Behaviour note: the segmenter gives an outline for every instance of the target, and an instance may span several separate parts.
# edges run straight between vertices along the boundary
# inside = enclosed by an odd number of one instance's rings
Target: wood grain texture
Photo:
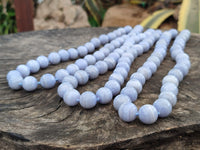
[[[200,149],[200,94],[199,90],[200,84],[200,49],[200,35],[193,34],[186,46],[185,50],[189,55],[191,60],[192,66],[189,73],[180,84],[177,104],[174,108],[172,113],[168,118],[160,119],[153,125],[144,125],[137,119],[131,123],[123,123],[119,118],[111,103],[108,105],[97,105],[93,110],[85,110],[79,106],[69,108],[57,94],[57,85],[54,89],[46,90],[40,88],[33,92],[26,92],[22,90],[14,91],[7,86],[6,75],[9,70],[15,69],[17,65],[24,64],[30,59],[34,59],[40,55],[46,55],[51,52],[64,48],[76,47],[83,44],[88,41],[93,37],[98,36],[102,33],[107,33],[113,29],[109,28],[81,28],[79,29],[72,29],[41,31],[13,34],[4,36],[0,36],[0,122],[0,149],[140,149],[144,148],[149,149]],[[151,105],[158,96],[162,79],[175,64],[168,53],[168,55],[155,74],[146,84],[136,103],[138,107],[149,102]],[[85,85],[78,88],[80,92],[90,90],[94,92],[106,82],[111,71],[103,75]],[[38,80],[43,73],[55,73],[58,69],[66,67],[71,61],[47,68],[34,75]],[[138,67],[144,63],[146,59],[152,52],[152,50],[135,60],[129,73],[129,77]]]

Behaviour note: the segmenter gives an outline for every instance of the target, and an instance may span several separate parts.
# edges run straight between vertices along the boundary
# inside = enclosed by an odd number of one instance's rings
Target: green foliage
[[[6,11],[4,14],[4,9],[2,3],[0,5],[0,35],[6,34],[13,33],[17,32],[16,22],[15,15],[15,10],[11,7],[11,3],[9,0],[6,5]]]

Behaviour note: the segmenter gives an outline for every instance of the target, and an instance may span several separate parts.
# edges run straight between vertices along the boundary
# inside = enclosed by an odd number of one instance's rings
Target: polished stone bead
[[[163,98],[167,100],[171,103],[172,107],[173,105],[174,107],[177,102],[177,98],[176,95],[172,92],[163,91],[165,92],[161,92],[159,96],[159,98]]]
[[[59,80],[57,81],[62,82],[63,78],[68,75],[69,75],[68,71],[64,69],[60,69],[56,71],[55,76],[56,80]]]
[[[126,34],[126,30],[122,27],[118,28],[117,30],[121,32],[121,35]]]
[[[133,87],[125,87],[121,90],[120,94],[123,94],[129,96],[129,97],[131,100],[133,102],[137,100],[138,94],[135,88]]]
[[[87,109],[91,109],[92,108],[96,105],[97,101],[96,95],[92,92],[88,91],[85,92],[80,95],[80,104],[83,108]]]
[[[128,75],[128,73],[126,69],[122,67],[116,67],[113,72],[116,73],[121,74],[122,75],[124,79],[126,79]]]
[[[61,61],[63,61],[64,62],[69,60],[69,52],[67,50],[63,49],[62,49],[58,51],[59,57],[60,55]]]
[[[111,53],[112,52],[113,52],[115,48],[116,47],[112,46],[114,45],[109,43],[104,46],[104,47],[109,49]]]
[[[115,80],[110,80],[105,83],[105,87],[109,88],[112,92],[113,96],[117,95],[120,91],[121,88],[119,83]]]
[[[77,80],[74,76],[68,75],[64,77],[62,81],[62,83],[66,82],[70,83],[73,87],[73,88],[77,88],[78,84],[78,81]]]
[[[184,76],[183,77],[183,73],[178,69],[174,68],[168,72],[168,75],[172,75],[176,77],[179,81],[179,82],[182,81]]]
[[[109,37],[107,35],[103,34],[99,36],[99,40],[100,40],[102,45],[103,45],[109,42]]]
[[[121,56],[124,52],[124,50],[119,48],[118,48],[113,51],[117,53]]]
[[[97,90],[96,95],[97,99],[98,97],[99,103],[103,104],[107,104],[112,100],[113,96],[112,92],[109,88],[105,87],[101,87],[101,88]]]
[[[113,105],[115,109],[115,110],[119,110],[120,106],[123,104],[128,102],[131,103],[131,99],[126,95],[120,94],[121,95],[117,95],[114,99],[113,101]]]
[[[47,57],[45,56],[39,56],[39,58],[38,56],[36,60],[38,61],[38,62],[40,66],[40,68],[43,68],[41,69],[46,68],[47,68],[49,64],[49,61]]]
[[[67,72],[71,75],[75,75],[73,74],[80,69],[79,68],[76,64],[71,64],[66,67]]]
[[[96,59],[96,61],[103,60],[105,57],[104,53],[100,51],[96,51],[93,55]]]
[[[35,60],[29,60],[26,65],[29,67],[31,73],[35,73],[39,71],[40,67],[39,63]]]
[[[138,79],[136,80],[140,81],[140,82],[143,86],[145,83],[145,78],[143,74],[138,72],[134,73],[133,73],[130,78],[131,79]]]
[[[189,67],[185,66],[187,65],[181,64],[177,64],[173,67],[176,69],[178,69],[182,72],[183,76],[186,76],[187,75],[189,71]]]
[[[156,51],[154,51],[151,55],[151,56],[155,56],[159,58],[160,62],[162,62],[166,55],[163,54],[163,53]]]
[[[111,45],[112,43],[115,48],[119,48],[121,45],[119,41],[115,39],[116,40],[111,41]]]
[[[12,76],[10,71],[10,74],[7,76],[8,80],[8,84],[10,88],[14,90],[18,90],[21,89],[21,85],[23,81],[23,79],[21,75],[17,75],[17,73],[12,72]]]
[[[55,86],[56,82],[56,81],[55,77],[51,74],[46,74],[42,75],[42,77],[40,79],[40,83],[42,87],[46,89],[53,88]]]
[[[137,55],[139,56],[143,54],[144,50],[142,46],[138,44],[135,45],[131,48],[134,49],[137,51]]]
[[[66,82],[63,83],[58,86],[57,92],[60,97],[63,98],[64,93],[69,91],[73,89],[74,89],[72,85],[70,83]]]
[[[137,111],[137,109],[136,105],[132,104],[134,103],[128,102],[127,103],[123,103],[120,107],[118,111],[118,114],[120,118],[121,119],[126,122],[130,122],[134,120],[135,120]]]
[[[132,27],[128,25],[124,27],[124,28],[127,34],[128,33],[132,30]]]
[[[19,76],[22,77],[20,72],[16,70],[12,70],[8,72],[6,77],[7,79],[8,80],[13,77]]]
[[[180,59],[175,63],[185,65],[189,68],[191,67],[191,63],[190,60]]]
[[[48,56],[49,61],[50,63],[56,65],[54,64],[59,64],[61,60],[61,59],[60,55],[56,52],[51,52]]]
[[[142,65],[145,67],[149,68],[153,74],[154,73],[157,71],[157,68],[156,64],[152,61],[147,61]]]
[[[130,71],[130,67],[128,63],[124,62],[119,62],[116,67],[121,67],[125,68],[128,73]]]
[[[28,76],[26,77],[25,77],[22,83],[22,88],[23,86],[24,90],[29,91],[33,91],[37,88],[38,84],[38,82],[36,78],[32,76]]]
[[[110,57],[106,57],[104,60],[104,62],[106,62],[109,70],[111,70],[116,66],[116,62],[114,58]]]
[[[128,81],[126,85],[126,87],[131,87],[135,88],[138,94],[142,91],[142,85],[140,81],[136,79],[132,79]]]
[[[75,61],[75,63],[79,68],[80,70],[84,70],[88,65],[87,61],[84,59],[79,59]]]
[[[176,96],[178,94],[178,90],[177,86],[173,83],[169,82],[165,82],[167,83],[163,84],[160,91],[162,92],[166,91],[167,92],[171,92],[175,94]]]
[[[122,54],[122,57],[126,57],[130,59],[132,63],[134,59],[134,55],[128,52],[126,52]]]
[[[177,87],[179,85],[179,81],[175,76],[171,75],[167,75],[163,78],[162,83],[163,84],[164,84],[168,82],[174,83]]]
[[[65,103],[69,106],[74,106],[78,104],[78,100],[80,99],[80,94],[77,90],[73,89],[65,93],[64,94],[63,99]]]
[[[84,46],[87,48],[88,52],[89,53],[90,53],[94,52],[95,48],[95,45],[91,42],[87,42],[87,44],[86,42]]]
[[[84,85],[88,82],[89,78],[89,76],[86,71],[80,70],[79,70],[75,72],[74,77],[78,80],[78,84],[80,85]]]
[[[86,47],[84,46],[79,46],[77,49],[79,56],[82,57],[86,56],[88,53],[88,51]]]
[[[160,66],[161,61],[160,60],[158,57],[154,56],[150,56],[147,60],[147,61],[151,61],[155,63],[157,67]]]
[[[140,121],[144,123],[145,124],[151,124],[155,123],[158,117],[158,113],[156,109],[153,105],[147,104],[145,105],[143,105],[139,110],[139,117]]]
[[[121,86],[124,82],[124,79],[122,75],[118,73],[112,73],[109,78],[109,80],[114,80],[117,81]]]
[[[28,66],[22,64],[22,65],[17,66],[16,70],[19,71],[23,78],[30,75],[30,70]]]
[[[89,65],[91,66],[86,67],[85,71],[88,73],[90,81],[91,80],[92,80],[98,77],[99,76],[99,72],[98,68],[94,65]]]
[[[70,48],[69,50],[68,48],[69,58],[73,60],[78,58],[78,51],[74,48]]]
[[[96,48],[100,47],[101,43],[101,41],[97,38],[92,38],[91,41],[91,43],[93,43],[95,47]]]
[[[141,67],[136,71],[144,75],[145,79],[147,80],[151,78],[152,74],[151,70],[147,67],[141,66],[143,67]]]
[[[95,65],[97,68],[99,72],[99,74],[105,74],[108,70],[108,66],[106,62],[102,61],[98,61]]]
[[[120,56],[118,53],[114,52],[113,52],[109,54],[109,57],[113,58],[115,61],[119,61],[117,60],[121,57]]]
[[[99,50],[99,51],[103,52],[105,56],[108,56],[110,54],[110,50],[107,48],[104,47]]]
[[[115,39],[116,37],[116,35],[112,32],[108,33],[107,35],[109,39],[109,41],[111,41]]]
[[[96,62],[96,58],[92,55],[87,55],[83,58],[87,61],[88,65],[94,65]]]
[[[131,60],[127,57],[121,57],[120,59],[119,57],[118,63],[123,62],[127,63],[129,66],[132,64]]]

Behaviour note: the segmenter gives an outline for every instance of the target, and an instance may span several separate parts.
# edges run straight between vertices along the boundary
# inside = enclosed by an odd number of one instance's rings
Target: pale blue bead
[[[172,34],[172,38],[175,38],[177,36],[178,32],[176,29],[171,29],[168,31]]]
[[[100,47],[101,43],[101,41],[97,38],[92,38],[91,41],[91,43],[93,43],[95,47],[96,48]]]
[[[166,49],[162,48],[157,48],[153,50],[155,51],[154,52],[162,53],[160,54],[163,55],[165,57],[167,53]]]
[[[39,63],[35,60],[29,60],[26,65],[28,66],[31,72],[31,73],[35,73],[39,71],[40,67]]]
[[[21,85],[23,81],[23,79],[21,75],[16,75],[16,76],[14,75],[18,73],[13,74],[15,73],[13,71],[11,76],[11,73],[10,76],[8,78],[8,84],[11,89],[16,90],[21,89]]]
[[[84,70],[88,65],[87,61],[84,59],[79,59],[75,61],[75,63],[79,68],[80,70]]]
[[[77,88],[78,84],[78,81],[77,80],[74,76],[68,75],[64,77],[62,81],[62,83],[66,82],[70,83],[73,87],[73,88]]]
[[[111,70],[116,66],[116,62],[114,58],[110,57],[106,57],[104,60],[104,62],[106,62],[109,70]]]
[[[187,75],[189,71],[189,67],[185,66],[187,65],[181,64],[177,64],[173,67],[176,69],[179,69],[183,74],[183,76],[186,76]]]
[[[180,55],[178,54],[183,53],[183,50],[181,49],[176,49],[175,51],[174,49],[171,53],[171,56],[173,60],[175,60],[177,55]]]
[[[79,46],[77,49],[79,56],[82,57],[86,56],[88,52],[87,48],[84,46]]]
[[[153,105],[147,104],[145,105],[143,105],[139,110],[139,117],[140,121],[144,123],[145,124],[151,124],[155,123],[158,117],[158,113],[156,109]]]
[[[8,80],[13,77],[20,76],[21,76],[21,73],[19,71],[15,70],[12,70],[8,72],[6,77],[7,79]]]
[[[161,92],[159,96],[159,98],[163,98],[168,100],[171,104],[172,106],[176,106],[175,105],[177,102],[177,98],[175,94],[171,92]]]
[[[128,63],[124,62],[119,62],[116,67],[121,67],[125,68],[128,73],[130,71],[130,67]]]
[[[145,79],[144,75],[138,72],[134,73],[133,73],[130,78],[131,79],[138,79],[136,80],[140,81],[140,82],[143,86],[145,83]]]
[[[166,91],[167,92],[171,92],[175,94],[176,96],[178,94],[178,90],[177,86],[173,83],[169,82],[166,83],[161,86],[160,92],[161,91],[162,92]]]
[[[118,63],[123,62],[127,63],[129,66],[132,64],[131,60],[127,57],[121,57],[120,59],[119,57]]]
[[[89,78],[89,76],[86,71],[80,70],[79,70],[75,72],[74,77],[78,80],[78,84],[80,85],[84,85],[88,82]]]
[[[116,47],[112,46],[114,45],[109,43],[104,46],[104,47],[109,49],[111,53],[112,52],[113,52],[115,48]]]
[[[128,52],[126,52],[122,54],[122,57],[126,57],[130,59],[132,63],[134,59],[134,55]]]
[[[135,49],[132,47],[128,49],[125,51],[133,55],[135,59],[138,55],[138,52],[135,50],[137,49]]]
[[[124,79],[126,79],[128,75],[128,73],[126,69],[122,67],[116,67],[114,71],[114,73],[117,73],[122,75]]]
[[[25,77],[22,83],[22,88],[23,86],[24,90],[29,91],[33,91],[37,88],[38,84],[38,82],[36,78],[32,76],[28,76],[26,77]]]
[[[175,59],[177,61],[180,59],[189,59],[189,55],[185,53],[180,53],[182,54],[177,55]]]
[[[96,58],[92,55],[87,55],[83,58],[87,61],[88,65],[94,65],[96,62]]]
[[[150,56],[147,60],[147,61],[151,61],[155,63],[157,67],[160,66],[161,61],[160,60],[158,57],[154,56]]]
[[[191,67],[191,63],[190,60],[179,59],[177,62],[177,64],[179,64],[186,65],[189,69]]]
[[[109,57],[112,57],[115,61],[119,61],[117,60],[121,57],[120,56],[118,53],[114,52],[113,52],[109,54]]]
[[[76,64],[71,64],[66,67],[67,72],[71,75],[75,75],[73,74],[80,69],[79,68]]]
[[[103,88],[98,89],[96,93],[96,97],[99,99],[99,103],[103,104],[107,104],[111,101],[113,97],[112,92],[109,88],[105,87],[101,87]]]
[[[112,43],[115,48],[119,48],[121,45],[119,41],[118,40],[115,40],[111,41],[111,45]]]
[[[47,57],[45,56],[39,56],[39,58],[38,56],[36,60],[38,61],[38,62],[41,68],[47,68],[49,64],[49,61]]]
[[[63,96],[65,93],[66,92],[70,91],[70,90],[74,89],[72,85],[70,83],[66,82],[63,83],[58,86],[57,92],[60,97],[63,98]]]
[[[107,34],[107,35],[109,39],[109,41],[111,41],[115,39],[116,37],[117,36],[113,33],[111,32]]]
[[[164,55],[160,52],[154,52],[150,55],[153,56],[154,56],[158,57],[161,62],[162,62],[165,56],[166,55]]]
[[[122,75],[118,73],[112,73],[109,78],[109,80],[116,80],[121,86],[124,82],[124,79]]]
[[[126,50],[130,49],[130,47],[126,45],[122,45],[120,48],[125,51],[128,51]]]
[[[138,33],[142,32],[144,30],[143,26],[139,25],[136,25],[134,28],[134,30],[138,31]]]
[[[93,92],[87,91],[83,93],[82,93],[80,97],[80,104],[83,108],[87,109],[91,109],[91,108],[95,107],[95,106],[97,102],[96,96]]]
[[[144,51],[142,46],[138,44],[135,45],[131,48],[134,49],[137,51],[138,56],[142,55]]]
[[[178,80],[175,76],[171,75],[167,75],[163,78],[162,83],[163,84],[164,84],[168,82],[174,83],[177,87],[179,85],[179,81]]]
[[[57,81],[62,82],[63,78],[68,75],[69,75],[68,71],[64,69],[60,69],[56,71],[55,76],[56,80],[59,80]]]
[[[126,30],[122,27],[118,28],[117,30],[121,32],[121,35],[126,34]]]
[[[128,25],[124,27],[124,28],[127,34],[128,33],[132,30],[132,27]]]
[[[68,61],[69,59],[69,52],[64,49],[62,49],[58,51],[59,57],[60,55],[61,61],[65,62],[63,61]]]
[[[119,94],[121,95],[117,95],[114,99],[113,101],[113,105],[115,109],[115,110],[119,110],[120,106],[125,103],[130,102],[131,104],[131,100],[127,95]]]
[[[126,87],[131,87],[135,88],[138,94],[142,91],[142,85],[140,81],[136,79],[131,79],[133,80],[130,80],[127,82]]]
[[[105,56],[108,56],[110,54],[110,50],[108,48],[104,47],[99,50],[99,51],[103,52]]]
[[[112,92],[113,96],[117,95],[120,91],[121,88],[119,83],[115,80],[110,80],[105,83],[105,87],[109,88]]]
[[[144,75],[145,79],[147,80],[151,78],[152,74],[151,70],[147,67],[141,66],[143,67],[141,67],[136,71]]]
[[[148,42],[144,41],[143,41],[139,43],[143,48],[144,52],[147,52],[150,48],[150,46]]]
[[[123,94],[128,96],[131,100],[133,102],[137,100],[138,94],[135,88],[133,87],[125,87],[121,90],[120,94]]]
[[[118,114],[120,118],[121,119],[125,122],[133,122],[131,121],[135,120],[137,111],[137,108],[133,103],[129,102],[127,103],[125,103],[121,105],[119,109]]]
[[[109,42],[109,37],[107,35],[103,34],[99,36],[99,40],[100,40],[102,45],[103,45]]]
[[[70,48],[69,50],[68,48],[69,58],[73,60],[77,58],[78,58],[78,51],[74,48]]]
[[[119,37],[115,40],[118,40],[120,43],[121,46],[123,44],[125,40],[121,37]]]
[[[91,80],[92,80],[98,77],[99,75],[99,71],[97,67],[93,65],[89,65],[91,66],[86,67],[85,71],[88,73],[90,81]]]
[[[116,29],[116,30],[113,31],[114,35],[115,33],[117,37],[121,36],[121,32],[120,31]]]
[[[124,46],[126,46],[130,48],[133,46],[134,46],[134,41],[132,41],[129,39],[125,41],[123,45]]]
[[[99,74],[105,74],[108,70],[108,66],[106,62],[102,61],[98,61],[95,65],[97,68],[99,72]]]
[[[68,92],[64,93],[63,99],[65,103],[69,106],[74,106],[78,104],[78,101],[76,100],[80,99],[80,94],[77,90],[73,89]]]
[[[105,57],[104,53],[100,51],[96,51],[93,55],[96,59],[96,61],[103,60]]]
[[[51,74],[46,74],[42,75],[42,77],[40,79],[40,83],[42,87],[46,89],[53,88],[55,86],[56,82],[56,81],[55,77]]]
[[[16,70],[19,71],[23,78],[30,75],[30,70],[28,66],[27,68],[27,66],[22,64],[22,65],[17,66]]]
[[[60,63],[61,59],[60,55],[56,52],[51,52],[48,56],[49,62],[52,64],[56,64]]]
[[[155,63],[152,61],[147,61],[142,65],[150,69],[152,73],[155,73],[157,71],[157,67]]]
[[[169,116],[169,115],[172,111],[172,106],[169,101],[163,98],[160,98],[156,100],[153,104],[153,105],[159,113],[158,114],[159,117],[165,117]]]
[[[182,72],[178,69],[173,68],[173,69],[168,72],[168,75],[174,75],[179,81],[179,82],[183,80],[183,76],[184,77]]]
[[[119,48],[118,48],[113,51],[117,53],[121,56],[124,52],[124,50],[123,50]]]
[[[87,42],[87,44],[86,42],[84,46],[87,48],[88,52],[89,53],[90,53],[94,52],[95,48],[95,45],[91,42]]]

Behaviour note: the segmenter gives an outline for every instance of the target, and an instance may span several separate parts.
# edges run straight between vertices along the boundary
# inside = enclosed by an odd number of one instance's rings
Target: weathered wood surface
[[[33,92],[26,92],[22,90],[16,91],[11,90],[8,86],[5,78],[8,71],[14,69],[19,64],[26,63],[28,59],[33,59],[40,55],[46,55],[61,48],[65,48],[76,47],[88,41],[93,37],[113,30],[106,28],[83,28],[81,29],[71,29],[31,32],[2,36],[0,38],[0,125],[0,149],[139,149],[143,148],[150,149],[200,149],[200,94],[199,90],[200,86],[200,35],[193,34],[186,47],[186,52],[190,55],[192,66],[188,75],[180,84],[177,104],[174,108],[172,113],[169,117],[158,120],[154,125],[144,125],[137,119],[131,123],[124,123],[119,118],[111,103],[108,105],[97,105],[93,110],[85,110],[79,106],[75,107],[68,107],[57,94],[57,87],[47,90],[40,88]],[[153,102],[158,96],[162,78],[166,75],[170,68],[175,64],[171,59],[169,53],[166,58],[159,68],[155,75],[145,84],[144,89],[135,104],[139,107],[144,104]],[[78,88],[80,92],[87,90],[96,91],[99,87],[103,86],[111,71],[86,85]],[[56,66],[51,66],[35,75],[38,79],[43,73],[54,73],[57,69],[66,67],[71,62],[67,62]],[[129,76],[142,64],[152,51],[151,51],[134,60]]]

